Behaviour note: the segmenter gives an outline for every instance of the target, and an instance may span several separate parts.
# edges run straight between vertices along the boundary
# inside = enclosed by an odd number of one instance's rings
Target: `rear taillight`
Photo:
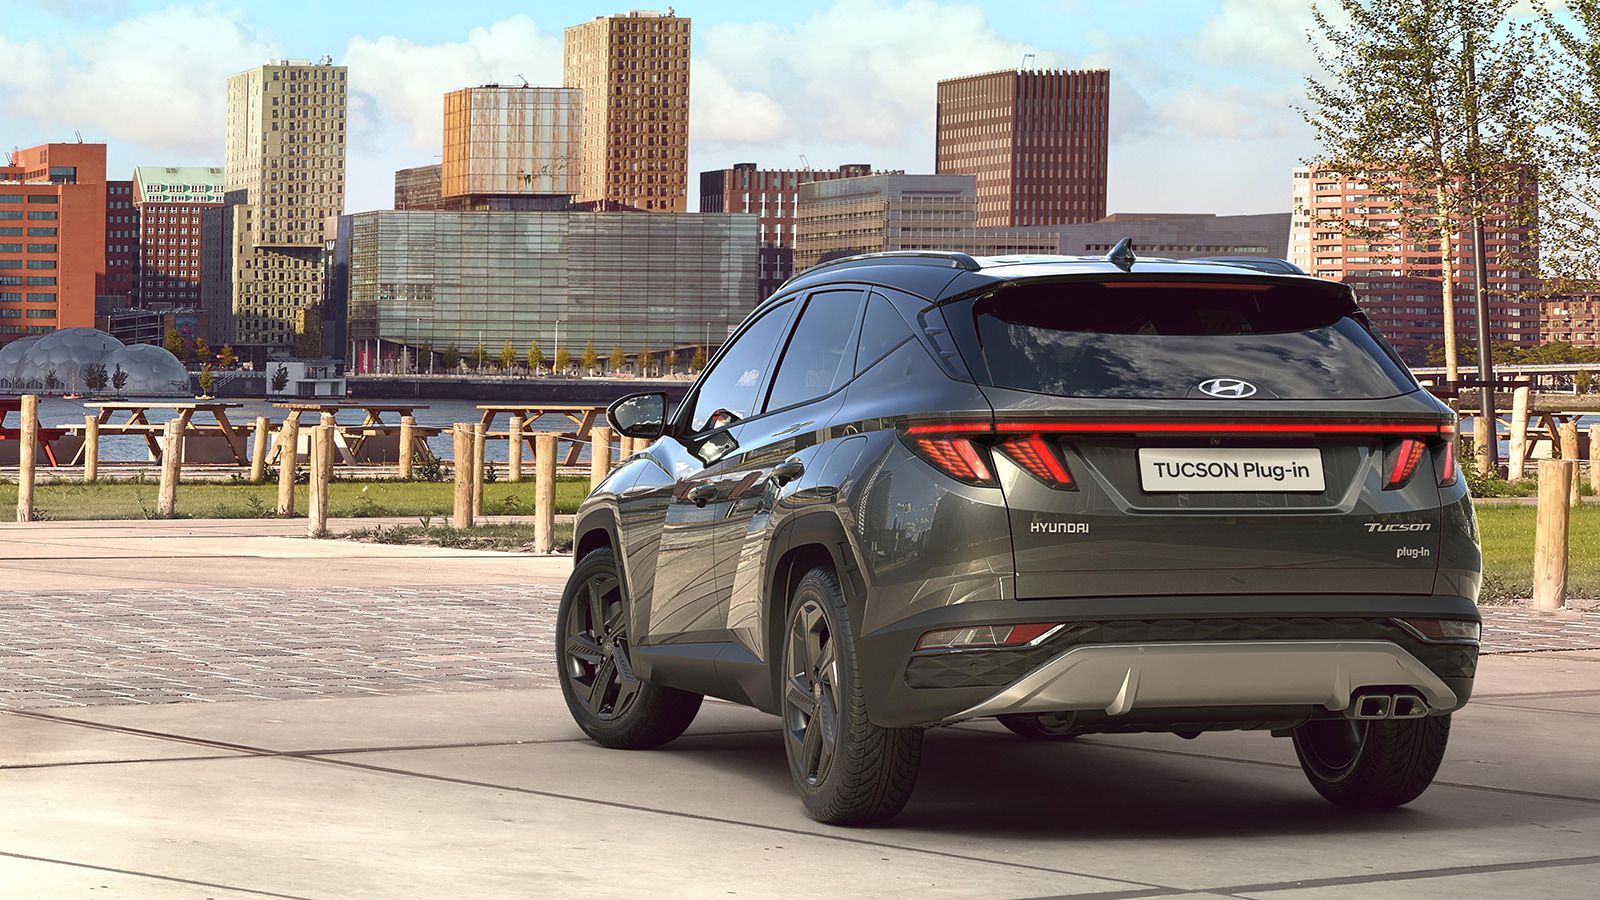
[[[1074,488],[1073,480],[1064,462],[1060,457],[1056,448],[1039,434],[1008,436],[995,445],[995,449],[1002,453],[1042,482],[1053,488],[1069,490]]]
[[[1410,480],[1415,473],[1421,461],[1426,455],[1427,446],[1423,441],[1416,439],[1404,439],[1394,445],[1387,458],[1387,475],[1384,490],[1402,489]]]
[[[1455,443],[1454,439],[1445,441],[1441,453],[1441,467],[1439,477],[1439,487],[1445,487],[1453,486],[1457,481],[1459,474],[1455,451]]]
[[[914,447],[922,457],[953,478],[971,484],[991,486],[996,483],[993,474],[980,449],[976,446],[971,438],[959,436],[913,436],[912,441]]]
[[[980,625],[942,629],[926,632],[918,640],[915,650],[943,650],[1017,647],[1037,643],[1062,626],[1058,623],[1027,623],[1023,624]]]

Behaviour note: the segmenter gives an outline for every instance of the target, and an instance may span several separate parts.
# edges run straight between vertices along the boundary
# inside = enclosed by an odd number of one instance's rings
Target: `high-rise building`
[[[1600,293],[1592,292],[1567,296],[1552,297],[1541,301],[1540,328],[1541,339],[1548,343],[1560,342],[1567,343],[1579,348],[1600,348]]]
[[[1108,70],[1006,70],[940,81],[937,88],[936,172],[940,174],[970,174],[977,178],[977,223],[979,227],[1026,226],[1092,222],[1106,216],[1110,87]]]
[[[396,170],[394,182],[394,209],[401,210],[435,209],[439,204],[441,188],[442,165],[437,163],[429,165]]]
[[[847,164],[831,170],[805,169],[775,170],[758,168],[755,163],[739,163],[730,168],[700,173],[699,211],[716,213],[729,212],[757,214],[759,218],[760,267],[757,288],[757,299],[768,297],[792,275],[799,187],[804,183],[872,174],[870,164]]]
[[[106,287],[106,209],[105,144],[45,144],[12,152],[9,164],[0,167],[0,343],[67,327],[93,327],[97,297]]]
[[[348,317],[347,357],[358,371],[392,368],[403,355],[414,365],[420,354],[441,354],[453,346],[463,358],[481,344],[494,356],[508,340],[521,358],[536,340],[548,360],[564,347],[575,356],[591,340],[603,356],[618,344],[628,353],[721,342],[755,305],[756,216],[727,214],[499,210],[495,211],[375,211],[342,216],[338,221],[329,271],[330,310]]]
[[[224,170],[219,167],[186,166],[182,167],[142,166],[135,168],[132,194],[138,222],[137,241],[138,266],[137,293],[141,307],[198,307],[201,302],[202,259],[205,253],[204,211],[222,206],[224,198]]]
[[[976,227],[974,175],[880,174],[805,183],[799,187],[794,263],[796,272],[828,260],[861,253],[900,250],[950,250],[982,255],[1058,252],[1059,238],[1053,231]]]
[[[1302,166],[1294,169],[1289,259],[1312,275],[1350,283],[1369,318],[1402,353],[1415,360],[1429,347],[1443,344],[1443,273],[1440,246],[1436,234],[1409,234],[1388,201],[1364,183],[1319,168]],[[1488,280],[1491,341],[1530,346],[1540,342],[1539,299],[1540,280],[1535,272],[1519,267],[1516,261],[1529,259],[1533,229],[1503,212],[1486,217],[1485,251]],[[1472,241],[1465,222],[1453,239],[1453,276],[1457,341],[1465,346],[1477,343]],[[1362,221],[1367,229],[1388,233],[1388,240],[1377,241],[1356,234],[1347,226]],[[1528,194],[1518,202],[1536,203],[1536,188],[1529,179]]]
[[[106,273],[97,297],[98,306],[124,309],[137,303],[138,248],[137,244],[138,218],[132,195],[132,180],[108,180],[106,184]]]
[[[564,39],[564,85],[582,91],[582,155],[577,200],[604,208],[618,205],[649,211],[682,211],[686,210],[689,101],[690,18],[675,16],[670,9],[666,13],[639,11],[609,15],[566,29]]]
[[[440,190],[442,199],[483,195],[576,195],[581,163],[581,92],[573,88],[490,85],[453,91],[444,96],[443,159]]]
[[[303,335],[309,344],[319,343],[320,311],[324,219],[342,213],[344,201],[347,92],[347,68],[333,65],[326,57],[320,62],[281,59],[235,75],[228,80],[225,170],[226,209],[222,219],[225,242],[226,310],[212,311],[212,333],[233,331],[223,337],[248,346],[284,348]]]

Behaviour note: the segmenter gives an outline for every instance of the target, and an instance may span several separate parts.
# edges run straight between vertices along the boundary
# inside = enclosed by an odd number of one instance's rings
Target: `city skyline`
[[[1292,104],[1311,58],[1302,33],[1310,20],[1295,0],[1214,0],[1200,4],[1141,3],[1151,14],[1104,19],[1079,2],[979,5],[926,1],[841,0],[751,13],[748,7],[719,2],[679,6],[676,14],[693,18],[689,176],[751,160],[764,166],[829,168],[866,158],[885,168],[932,172],[937,81],[1008,67],[1106,67],[1112,70],[1110,210],[1239,213],[1283,210],[1288,202],[1287,178],[1262,178],[1261,172],[1286,172],[1315,149]],[[31,0],[9,20],[0,53],[39,64],[0,72],[0,134],[16,145],[48,140],[106,141],[113,175],[140,165],[219,164],[223,115],[217,87],[228,75],[272,57],[317,58],[326,53],[351,70],[350,165],[346,212],[390,206],[393,171],[438,162],[443,93],[491,81],[560,86],[563,29],[621,9],[609,3],[550,4],[477,3],[471,20],[453,10],[400,3],[378,15],[288,3],[231,10],[122,0],[75,5],[71,16]],[[127,116],[135,96],[160,96],[165,116]],[[30,81],[45,71],[72,96],[33,96]],[[1184,154],[1170,153],[1173,140],[1183,140]],[[848,114],[837,101],[846,94],[853,100]],[[172,52],[150,53],[163,40]]]

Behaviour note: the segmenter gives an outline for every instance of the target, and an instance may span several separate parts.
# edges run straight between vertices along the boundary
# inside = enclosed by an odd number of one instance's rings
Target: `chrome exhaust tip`
[[[1365,694],[1357,697],[1349,709],[1349,717],[1360,720],[1371,720],[1388,718],[1391,713],[1393,699],[1390,695],[1382,694]]]
[[[1426,717],[1429,712],[1429,708],[1425,700],[1418,695],[1407,693],[1400,693],[1393,696],[1390,717],[1398,719],[1413,719]]]

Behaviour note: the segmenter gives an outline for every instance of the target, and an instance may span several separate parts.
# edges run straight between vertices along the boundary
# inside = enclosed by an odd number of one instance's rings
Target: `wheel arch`
[[[756,705],[769,711],[776,711],[781,683],[782,641],[787,618],[789,600],[796,585],[806,572],[818,565],[829,565],[839,578],[854,633],[863,621],[865,586],[861,569],[842,522],[831,511],[819,511],[789,519],[779,528],[770,544],[769,561],[766,571],[766,642],[771,694]]]
[[[616,520],[612,511],[604,507],[599,507],[585,513],[575,524],[573,538],[573,558],[575,563],[593,550],[608,547],[620,555],[621,549],[618,538]]]

